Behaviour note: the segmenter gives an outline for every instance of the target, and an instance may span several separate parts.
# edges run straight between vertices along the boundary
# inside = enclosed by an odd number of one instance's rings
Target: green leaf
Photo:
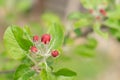
[[[29,46],[33,45],[32,40],[31,36],[32,38],[32,33],[29,27],[28,26],[24,26],[23,29],[24,35],[25,37],[23,38],[27,39],[30,44]]]
[[[87,57],[94,57],[95,55],[95,50],[89,47],[88,45],[84,44],[85,45],[80,45],[75,47],[73,51],[73,53],[79,54],[80,56]]]
[[[5,5],[5,0],[0,0],[0,7]]]
[[[16,3],[16,7],[18,11],[25,11],[31,8],[32,4],[32,0],[20,0]]]
[[[111,11],[107,12],[107,17],[111,19],[118,20],[120,19],[120,15],[119,17],[120,13],[120,5],[116,5],[115,9]]]
[[[108,19],[103,23],[107,26],[111,28],[109,30],[111,34],[119,40],[120,38],[120,25],[119,20],[112,19]]]
[[[14,80],[30,80],[30,79],[33,75],[34,77],[35,71],[31,70],[32,69],[24,64],[23,64],[19,66],[16,71],[14,76]]]
[[[89,8],[93,8],[93,0],[92,1],[86,0],[80,0],[80,1],[83,5],[84,7],[88,9]]]
[[[107,19],[104,23],[105,25],[111,28],[115,29],[120,30],[120,25],[119,20],[109,19]]]
[[[101,28],[101,27],[100,23],[95,23],[93,27],[94,31],[98,34],[106,39],[108,38],[108,33],[102,32],[100,28]]]
[[[50,26],[54,23],[61,23],[60,20],[60,18],[56,15],[52,13],[46,13],[42,15],[42,19],[46,26]]]
[[[30,28],[27,26],[26,25],[23,29],[25,34],[29,36],[33,36],[32,35]]]
[[[71,20],[75,20],[88,18],[91,16],[88,14],[84,14],[80,12],[72,12],[69,16],[68,14],[68,19]]]
[[[107,26],[111,28],[109,30],[111,34],[119,40],[120,36],[120,25],[119,20],[113,19],[108,19],[103,23]]]
[[[28,51],[31,45],[32,47],[33,43],[29,40],[27,35],[29,34],[27,32],[23,33],[25,32],[20,28],[21,27],[15,26],[10,27],[12,28],[12,31],[16,40],[20,46],[20,47],[26,51]]]
[[[40,71],[40,76],[42,80],[56,80],[56,77],[51,71],[47,70],[47,71],[44,69],[42,69],[41,73]]]
[[[70,77],[78,75],[75,73],[75,72],[65,68],[61,69],[58,71],[53,73],[57,76],[63,76]]]
[[[79,20],[74,23],[74,27],[77,28],[85,27],[89,25],[90,23],[91,22],[86,19],[81,19]]]
[[[86,46],[92,49],[95,49],[97,46],[97,40],[93,38],[88,38],[87,41]]]
[[[62,26],[59,24],[54,23],[49,29],[49,33],[52,35],[52,39],[51,44],[50,46],[54,49],[57,49],[61,47],[63,43],[64,39],[64,35],[63,26]]]
[[[78,37],[82,35],[82,33],[80,29],[78,28],[74,30],[74,31]]]
[[[89,9],[93,8],[93,9],[98,7],[98,5],[101,5],[103,3],[108,3],[108,1],[106,0],[96,0],[98,1],[94,0],[80,0],[80,1],[85,8]]]
[[[9,26],[5,32],[4,36],[4,40],[6,51],[10,57],[16,59],[20,59],[24,57],[24,53],[26,53],[24,51],[20,46],[16,40],[16,38],[15,38],[13,33],[11,27],[10,28]]]
[[[40,72],[40,76],[42,80],[48,80],[48,75],[45,69],[44,69]]]
[[[71,13],[68,17],[68,19],[72,20],[75,19],[79,19],[84,16],[83,15],[83,14],[79,12],[73,12],[75,13]]]
[[[57,49],[61,47],[63,43],[64,37],[63,25],[61,23],[60,18],[55,15],[51,13],[47,13],[43,15],[42,14],[42,19],[45,23],[47,26],[48,28],[49,26],[48,31],[48,33],[51,35],[52,39],[50,45],[50,49]]]
[[[36,22],[32,22],[29,24],[30,26],[31,31],[35,34],[38,34],[39,35],[44,33],[46,31],[43,29],[46,29],[46,27],[41,27],[40,23]]]
[[[16,26],[11,26],[9,27],[8,27],[4,34],[4,39],[5,47],[7,52],[10,57],[16,59],[20,59],[24,57],[26,55],[23,55],[27,53],[24,51],[28,51],[30,47],[32,44],[32,43],[24,33],[24,31],[20,28]]]
[[[34,64],[27,56],[22,59],[22,63],[27,65],[28,66],[33,66]]]

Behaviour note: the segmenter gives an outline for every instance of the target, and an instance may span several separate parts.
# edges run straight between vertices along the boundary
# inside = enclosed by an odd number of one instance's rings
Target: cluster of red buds
[[[98,10],[90,9],[89,10],[90,14],[92,14],[95,18],[97,20],[101,20],[103,16],[104,17],[107,16],[107,11],[106,13],[105,6],[103,5],[99,5],[97,9]]]
[[[48,47],[50,43],[51,39],[51,36],[48,34],[44,34],[40,37],[36,35],[34,36],[33,37],[33,41],[34,45],[32,47],[31,45],[30,51],[33,53],[40,54],[38,55],[44,56],[48,56],[57,57],[59,54],[60,53],[56,50],[51,50],[53,51],[49,50],[51,48]]]

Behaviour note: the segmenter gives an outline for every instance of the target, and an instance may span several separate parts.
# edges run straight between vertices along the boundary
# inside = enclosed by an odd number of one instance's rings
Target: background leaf
[[[104,23],[105,25],[111,28],[115,29],[120,30],[120,25],[119,20],[109,19],[107,19]]]
[[[83,45],[79,45],[74,48],[73,53],[79,54],[80,56],[85,57],[91,57],[95,56],[95,50],[90,48],[91,47],[85,44]]]
[[[107,39],[108,38],[108,34],[104,32],[101,31],[101,24],[96,22],[93,26],[94,31],[101,36]]]
[[[32,4],[32,0],[19,0],[16,4],[17,10],[20,11],[25,11],[30,9]]]
[[[76,28],[74,31],[78,37],[82,35],[82,32],[80,28]]]
[[[91,23],[86,19],[81,19],[75,22],[74,23],[74,27],[77,28],[85,27],[89,25]]]
[[[69,14],[68,17],[69,20],[76,20],[86,18],[90,17],[90,15],[85,13],[86,14],[84,14],[80,12],[73,12]]]
[[[87,41],[86,46],[92,49],[95,49],[97,47],[97,43],[98,44],[96,39],[92,38],[88,38]]]
[[[44,13],[42,16],[42,21],[43,21],[45,25],[49,27],[50,26],[54,23],[61,23],[60,18],[56,15],[52,13]]]

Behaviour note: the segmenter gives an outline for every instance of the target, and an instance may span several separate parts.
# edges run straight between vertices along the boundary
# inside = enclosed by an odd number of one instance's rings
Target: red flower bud
[[[104,9],[100,9],[99,12],[104,16],[108,15],[107,14],[105,10]]]
[[[45,44],[48,44],[50,42],[51,38],[52,37],[48,34],[44,34],[43,36],[42,34],[41,41],[42,42]]]
[[[59,54],[60,53],[56,50],[55,50],[51,52],[51,54],[53,57],[57,57]]]
[[[39,36],[35,35],[34,37],[33,35],[33,41],[36,42],[39,40]]]
[[[37,46],[33,46],[30,48],[31,52],[35,53],[39,50],[35,47]]]

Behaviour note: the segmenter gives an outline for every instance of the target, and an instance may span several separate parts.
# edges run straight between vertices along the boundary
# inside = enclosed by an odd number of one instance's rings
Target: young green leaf
[[[5,0],[0,0],[0,7],[5,5]]]
[[[84,7],[88,9],[93,8],[95,8],[99,5],[104,2],[107,2],[104,0],[96,0],[98,1],[94,0],[80,0],[80,1],[83,5]]]
[[[29,36],[33,36],[32,35],[30,28],[27,26],[26,25],[23,29],[24,33]]]
[[[48,80],[48,75],[45,69],[44,69],[40,72],[40,76],[42,80]]]
[[[93,2],[92,4],[93,0],[92,1],[86,0],[80,0],[80,1],[83,5],[84,7],[88,9],[89,8],[93,8]],[[91,3],[90,4],[90,2],[91,2]]]
[[[73,53],[79,54],[80,56],[87,57],[94,57],[95,55],[95,50],[91,48],[90,49],[90,44],[89,46],[85,44],[83,45],[76,46],[73,50]]]
[[[16,59],[20,59],[24,57],[24,53],[26,53],[24,51],[20,46],[16,40],[16,38],[15,38],[13,33],[11,27],[10,28],[9,26],[5,32],[4,36],[4,40],[6,51],[10,57]]]
[[[61,69],[58,71],[53,73],[57,76],[61,76],[72,77],[77,75],[75,72],[65,68]]]
[[[5,32],[4,36],[4,40],[5,46],[7,52],[10,56],[12,58],[16,59],[20,59],[24,57],[26,55],[23,55],[27,53],[24,51],[28,51],[31,45],[33,45],[31,41],[25,36],[27,35],[24,35],[24,31],[20,28],[16,26],[10,26],[10,28],[9,26]]]
[[[82,35],[82,32],[80,28],[75,29],[74,31],[78,37]]]
[[[120,30],[119,26],[120,28],[119,20],[109,19],[108,19],[103,23],[107,26],[111,28],[109,30],[111,34],[119,40],[120,38]]]
[[[64,37],[63,26],[59,25],[61,24],[56,24],[54,23],[49,29],[49,33],[51,34],[52,38],[51,45],[50,45],[53,49],[57,49],[61,47],[63,43]]]
[[[50,13],[46,13],[42,15],[42,19],[46,26],[50,26],[54,23],[61,23],[61,22],[58,16],[54,14]]]
[[[48,28],[49,26],[49,30],[48,31],[52,38],[51,45],[50,44],[50,49],[55,48],[53,49],[57,49],[62,46],[63,40],[64,40],[64,36],[63,25],[61,23],[60,18],[55,15],[51,13],[47,13],[43,15],[42,14],[42,19],[45,23],[47,26]]]
[[[116,9],[115,9],[112,11],[107,12],[107,17],[111,19],[118,20],[120,19],[120,15],[119,17],[120,13],[120,6],[117,6]]]
[[[100,23],[95,23],[93,26],[94,31],[98,34],[106,39],[108,38],[108,33],[102,32],[100,28],[101,28],[101,27]]]
[[[68,17],[68,19],[72,20],[77,19],[81,19],[82,16],[83,18],[83,14],[79,12],[73,12],[75,13],[71,13]]]
[[[30,80],[31,77],[34,76],[35,72],[35,70],[34,72],[31,68],[24,64],[23,64],[19,66],[16,71],[14,76],[14,80]]]
[[[47,70],[47,72],[44,68],[43,70],[41,70],[40,74],[40,78],[43,80],[56,80],[57,78],[56,77],[51,71]]]
[[[25,51],[28,51],[31,45],[32,46],[34,44],[28,39],[28,36],[26,36],[26,34],[29,35],[29,34],[27,34],[27,31],[25,35],[24,31],[20,27],[14,26],[11,27],[12,28],[12,31],[17,42],[17,41],[21,48],[24,49]]]
[[[18,11],[25,11],[31,8],[32,4],[32,0],[21,0],[16,3],[17,4],[16,7]]]
[[[84,14],[80,12],[73,12],[69,15],[68,16],[69,21],[70,20],[74,20],[83,19],[90,17],[90,15],[88,14]]]
[[[88,26],[90,23],[91,22],[86,19],[81,19],[79,20],[74,23],[74,27],[76,28],[80,28]]]
[[[119,25],[120,27],[119,20],[109,19],[108,19],[104,22],[104,26],[105,25],[111,28],[115,29],[120,30]]]
[[[97,40],[93,38],[88,38],[87,41],[86,46],[92,49],[95,49],[97,46]]]

